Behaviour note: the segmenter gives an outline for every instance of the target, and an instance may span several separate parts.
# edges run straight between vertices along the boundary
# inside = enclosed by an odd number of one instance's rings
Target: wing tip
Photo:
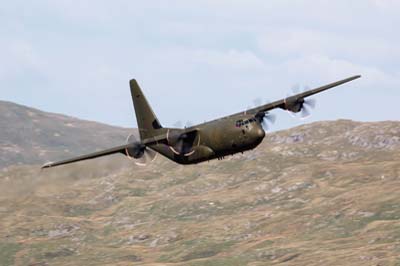
[[[350,77],[349,77],[343,80],[336,82],[342,84],[344,83],[347,83],[353,81],[362,77],[362,75],[355,75]]]
[[[49,163],[44,163],[46,164],[42,165],[41,169],[45,169],[52,168],[54,166],[54,162],[47,162]]]

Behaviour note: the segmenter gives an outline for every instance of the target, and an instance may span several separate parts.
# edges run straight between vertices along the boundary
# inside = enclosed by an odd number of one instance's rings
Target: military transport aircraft
[[[266,136],[263,126],[269,119],[273,120],[273,115],[267,112],[279,108],[294,113],[307,112],[307,105],[314,105],[305,98],[362,77],[354,76],[349,78],[314,89],[310,90],[270,103],[199,125],[182,128],[163,128],[145,97],[136,80],[132,79],[130,83],[131,92],[137,120],[140,140],[136,140],[133,134],[128,138],[126,144],[113,148],[58,162],[45,164],[42,168],[48,168],[103,156],[119,153],[135,160],[137,164],[142,165],[153,160],[158,153],[179,164],[195,164],[216,159],[223,159],[224,157],[256,148]]]

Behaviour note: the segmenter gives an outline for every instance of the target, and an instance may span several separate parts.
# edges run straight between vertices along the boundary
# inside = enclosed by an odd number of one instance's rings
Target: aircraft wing
[[[43,168],[41,169],[50,168],[57,166],[68,164],[80,161],[92,159],[96,158],[113,154],[120,153],[126,155],[126,150],[128,147],[128,145],[123,145],[117,147],[89,154],[69,159],[57,162],[53,162],[47,163],[41,167]]]
[[[251,114],[255,114],[263,112],[267,112],[273,109],[280,108],[286,110],[290,110],[291,106],[291,105],[304,101],[305,98],[327,90],[349,82],[359,78],[362,76],[358,75],[356,76],[350,77],[324,86],[307,91],[291,96],[287,98],[270,103],[265,105],[248,110],[244,113]]]
[[[96,158],[114,154],[120,153],[126,156],[129,156],[126,151],[130,146],[132,144],[127,144],[101,151],[96,152],[88,154],[57,162],[50,162],[45,164],[40,168],[44,169],[58,166],[77,162]],[[142,141],[142,145],[150,146],[159,143],[168,143],[168,134],[161,134],[153,138],[146,139]],[[169,137],[180,139],[182,135],[186,135],[194,133],[198,131],[197,127],[192,129],[190,129],[180,132],[177,136],[176,134]],[[181,138],[184,139],[186,138]]]

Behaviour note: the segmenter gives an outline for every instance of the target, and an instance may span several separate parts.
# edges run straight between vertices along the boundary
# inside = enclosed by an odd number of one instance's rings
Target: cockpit
[[[249,118],[251,119],[243,120],[242,119],[237,121],[236,122],[236,127],[238,127],[239,128],[252,123],[256,123],[257,121],[257,119],[255,118]]]

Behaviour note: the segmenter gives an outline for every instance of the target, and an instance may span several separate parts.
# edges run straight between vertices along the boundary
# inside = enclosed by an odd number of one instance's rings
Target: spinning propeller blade
[[[301,103],[301,110],[298,114],[290,111],[288,111],[291,116],[294,117],[298,117],[303,120],[304,120],[310,117],[312,109],[315,109],[316,105],[316,100],[314,99],[304,99]],[[290,97],[299,94],[299,93],[309,91],[309,86],[305,86],[302,90],[300,85],[294,85],[292,89],[292,93],[287,96]]]
[[[128,136],[127,141],[126,155],[131,159],[133,159],[135,163],[136,164],[140,166],[145,166],[149,163],[155,160],[157,153],[154,151],[150,149],[139,141],[135,136],[135,135],[132,134]]]

